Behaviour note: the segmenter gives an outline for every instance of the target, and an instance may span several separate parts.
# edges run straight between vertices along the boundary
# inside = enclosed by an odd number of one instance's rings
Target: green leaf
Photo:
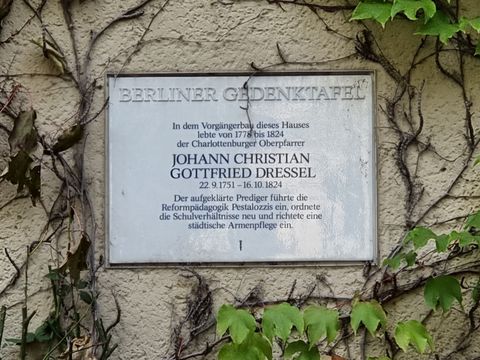
[[[351,326],[355,333],[358,329],[361,323],[366,327],[373,337],[380,324],[382,327],[385,327],[387,323],[386,315],[381,305],[377,301],[373,300],[368,302],[358,302],[354,304],[352,309],[351,316]]]
[[[450,234],[452,241],[457,239],[459,246],[464,247],[471,245],[475,245],[480,244],[480,236],[475,236],[470,233],[471,232],[465,231],[460,232],[454,231],[453,231]]]
[[[78,289],[85,289],[88,285],[89,283],[88,282],[83,280],[79,280],[76,287]]]
[[[385,356],[382,356],[378,357],[368,357],[367,360],[392,360],[389,357]]]
[[[383,261],[383,265],[391,267],[394,270],[398,269],[400,266],[402,259],[404,259],[405,254],[401,253],[399,253],[397,254],[391,258],[387,258]]]
[[[263,355],[269,360],[272,360],[272,346],[270,342],[263,334],[255,333],[252,334],[254,335],[249,338],[250,342],[250,346],[252,346],[260,350]]]
[[[311,347],[315,345],[320,340],[326,338],[328,343],[334,341],[340,328],[339,314],[337,310],[333,310],[322,306],[313,305],[306,308],[304,312],[304,321],[308,339]]]
[[[378,22],[384,27],[386,23],[389,19],[391,15],[392,3],[386,2],[382,0],[364,0],[357,5],[352,14],[351,20],[357,20],[372,19]]]
[[[80,291],[79,294],[80,299],[86,303],[90,305],[93,303],[93,298],[90,292],[86,291]]]
[[[272,349],[269,341],[265,337],[258,333],[251,333],[242,344],[231,343],[225,344],[220,350],[218,356],[218,360],[266,360],[264,359],[272,360]]]
[[[63,278],[62,277],[58,271],[59,270],[50,270],[50,272],[46,275],[44,276],[48,279],[55,281],[59,281]]]
[[[480,236],[475,236],[468,232],[460,232],[459,235],[460,235],[459,240],[459,244],[461,247],[465,247],[471,245],[476,245],[480,244]]]
[[[218,336],[223,336],[228,329],[230,336],[235,344],[240,344],[247,338],[250,333],[253,333],[256,327],[256,323],[254,318],[248,311],[241,309],[237,309],[228,304],[224,304],[218,311],[217,320],[217,332]]]
[[[395,0],[391,10],[391,18],[393,19],[398,13],[403,12],[408,19],[413,20],[417,20],[417,13],[419,10],[423,10],[425,22],[426,22],[435,15],[436,11],[436,7],[435,3],[431,0]]]
[[[405,239],[404,242],[406,244],[410,242],[413,242],[414,248],[417,249],[422,247],[426,245],[430,239],[436,239],[437,235],[431,230],[427,228],[421,227],[417,227],[411,230],[410,230]]]
[[[288,343],[284,353],[284,359],[288,359],[292,358],[296,360],[320,360],[320,355],[316,346],[312,347],[308,344],[303,341],[299,340],[294,342]]]
[[[457,279],[448,275],[445,275],[434,278],[430,278],[427,282],[424,289],[424,298],[427,306],[435,310],[440,306],[444,312],[450,309],[454,300],[458,301],[461,306],[462,302],[462,298],[461,287]]]
[[[262,325],[263,331],[266,336],[271,342],[274,336],[276,336],[283,340],[285,343],[291,332],[294,325],[299,333],[303,333],[304,325],[302,314],[298,308],[287,303],[282,303],[266,308],[263,316]]]
[[[383,263],[384,266],[389,266],[394,270],[398,269],[400,266],[402,261],[406,262],[407,266],[412,266],[414,265],[416,260],[417,254],[416,252],[412,250],[407,253],[402,253],[402,252],[397,254],[393,257],[388,259],[385,259]]]
[[[452,240],[452,237],[446,234],[441,234],[443,235],[439,235],[435,240],[436,244],[436,248],[437,252],[445,252],[448,248],[448,247]]]
[[[470,19],[469,22],[470,25],[475,31],[480,32],[480,17],[475,17],[477,18]]]
[[[259,349],[253,347],[249,347],[244,344],[238,344],[231,343],[224,345],[221,349],[218,354],[218,359],[221,360],[264,360],[265,358]]]
[[[478,55],[480,52],[480,41],[478,41],[476,46],[476,50],[475,55]],[[474,162],[473,166],[478,166],[476,165],[480,164],[480,157],[477,157]]]
[[[253,334],[250,338],[249,336],[249,340],[246,344],[252,347],[252,346],[260,350],[263,355],[269,360],[272,360],[272,348],[271,344],[267,338],[262,334],[258,333],[253,333]]]
[[[417,253],[414,251],[410,251],[406,254],[405,255],[405,260],[407,264],[407,266],[413,266],[415,263],[417,257]]]
[[[448,16],[443,12],[439,10],[435,14],[428,22],[420,27],[416,33],[419,35],[423,35],[438,36],[442,43],[446,44],[453,35],[460,30],[459,24],[452,24]]]
[[[36,329],[35,334],[35,340],[39,342],[47,342],[53,339],[54,335],[54,334],[48,321],[47,321],[41,325]]]
[[[466,31],[468,27],[472,27],[475,31],[480,32],[480,17],[475,18],[471,19],[465,18],[466,17],[461,17],[459,21],[459,27],[461,31],[466,32]]]
[[[431,336],[423,324],[415,320],[411,320],[406,322],[399,322],[396,327],[394,337],[396,342],[401,349],[406,352],[410,344],[416,349],[416,351],[422,354],[424,353],[428,345],[433,352],[433,341]]]
[[[473,228],[477,228],[480,229],[480,211],[477,211],[477,212],[470,215],[469,215],[465,224],[464,229],[466,230],[473,227]]]
[[[26,343],[31,343],[35,342],[36,338],[35,340],[35,334],[33,333],[28,332],[26,335]]]

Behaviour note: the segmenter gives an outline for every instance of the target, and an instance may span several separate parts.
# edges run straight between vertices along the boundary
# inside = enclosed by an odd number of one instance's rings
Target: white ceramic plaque
[[[373,74],[369,72],[311,73],[246,75],[242,74],[175,74],[108,77],[109,106],[108,111],[108,202],[108,255],[110,264],[287,262],[360,261],[374,260],[376,252],[375,226],[376,220],[373,85]]]

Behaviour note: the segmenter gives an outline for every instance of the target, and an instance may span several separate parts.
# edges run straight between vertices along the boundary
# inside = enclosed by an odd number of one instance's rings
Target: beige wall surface
[[[0,58],[2,89],[0,101],[14,112],[35,109],[38,133],[47,144],[53,144],[61,133],[80,120],[86,124],[83,140],[63,154],[64,163],[53,164],[50,155],[38,151],[35,155],[42,163],[42,200],[33,208],[29,196],[16,196],[16,186],[6,181],[0,182],[0,292],[0,305],[8,306],[4,338],[20,337],[27,247],[33,249],[28,262],[28,311],[37,311],[30,324],[33,330],[46,319],[52,308],[51,281],[45,277],[49,265],[56,267],[65,257],[67,244],[78,242],[82,231],[88,232],[95,249],[94,267],[102,264],[105,250],[104,192],[105,182],[105,93],[104,84],[106,73],[252,71],[251,65],[272,70],[376,70],[376,127],[378,162],[378,245],[381,259],[385,258],[402,239],[408,227],[415,223],[434,226],[440,233],[461,225],[462,217],[475,209],[480,190],[477,170],[473,168],[465,134],[465,106],[460,87],[441,72],[435,63],[435,41],[429,37],[420,49],[421,37],[412,35],[415,27],[404,20],[387,26],[385,31],[375,24],[365,23],[372,32],[372,48],[376,55],[362,57],[355,48],[368,44],[365,26],[349,21],[350,11],[327,12],[313,7],[257,1],[183,0],[141,1],[85,0],[67,5],[73,23],[67,27],[61,4],[70,1],[29,1],[14,1],[2,24]],[[108,269],[100,265],[96,270],[97,314],[107,326],[117,318],[115,298],[121,310],[120,321],[112,331],[112,343],[119,344],[111,359],[168,359],[189,339],[188,323],[184,326],[180,337],[175,334],[191,303],[198,280],[181,267],[165,268]],[[378,274],[366,281],[366,265],[275,266],[203,267],[195,268],[210,287],[215,312],[221,304],[241,301],[250,296],[266,302],[309,295],[313,302],[322,302],[348,313],[350,302],[345,300],[359,293],[370,297]],[[396,320],[423,319],[435,338],[435,351],[442,360],[455,348],[468,326],[468,318],[459,306],[447,314],[431,313],[423,302],[422,289],[418,287],[385,304],[391,323],[389,331]],[[64,173],[65,162],[74,169],[81,164],[85,193],[91,206],[90,213],[79,199],[66,203],[74,213],[54,236],[49,237],[58,222],[46,227],[51,209],[62,189],[56,172]],[[471,102],[472,123],[476,129],[480,124],[478,61],[465,56],[465,89]],[[43,37],[54,38],[66,61],[65,74],[32,42]],[[342,356],[361,359],[361,336],[347,350],[341,341],[335,351]],[[199,350],[216,338],[210,329],[198,337],[183,355]],[[7,166],[9,151],[7,132],[0,129],[0,168]],[[379,355],[383,349],[384,339],[367,336],[367,355]],[[445,51],[440,59],[448,70],[458,74],[457,54]],[[454,354],[451,359],[473,359],[480,346],[478,339],[476,345]],[[18,358],[19,346],[9,345],[0,349],[2,359]],[[408,146],[408,137],[419,125],[421,116],[425,123],[416,143]],[[1,126],[11,130],[12,119],[2,110],[0,116]],[[425,356],[398,353],[397,359],[434,358],[431,353]],[[410,284],[416,273],[399,276],[398,284]],[[412,181],[409,196],[404,176],[405,167],[409,170]],[[409,82],[406,86],[407,95],[401,94],[402,76]],[[480,7],[474,1],[463,6],[473,8],[480,14]],[[424,276],[440,269],[433,267],[424,267]],[[29,357],[39,358],[34,349],[29,349]],[[335,5],[335,1],[317,1],[323,4]],[[19,267],[20,277],[8,257]],[[69,213],[68,207],[56,211]],[[467,310],[470,299],[465,296]],[[398,102],[388,107],[398,97]]]

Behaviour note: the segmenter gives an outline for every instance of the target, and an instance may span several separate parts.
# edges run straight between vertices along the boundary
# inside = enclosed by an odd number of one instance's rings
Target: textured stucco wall
[[[297,6],[278,6],[259,1],[241,1],[226,5],[216,1],[171,0],[154,20],[140,47],[135,45],[163,1],[153,1],[144,8],[145,14],[137,19],[121,21],[105,32],[92,51],[88,77],[98,79],[92,105],[92,114],[101,108],[105,99],[103,84],[106,71],[140,72],[249,71],[252,62],[261,67],[279,62],[277,43],[291,62],[313,62],[313,65],[290,65],[285,69],[373,69],[377,71],[378,204],[378,240],[380,257],[384,258],[401,238],[404,231],[405,187],[394,158],[397,136],[386,121],[384,98],[391,98],[396,85],[381,66],[355,56],[354,41],[326,29],[324,24],[309,8]],[[113,355],[113,359],[161,359],[171,350],[170,333],[183,314],[194,279],[184,277],[185,271],[177,268],[131,269],[102,269],[98,271],[99,312],[108,325],[115,317],[114,292],[122,310],[121,322],[114,330],[114,341],[120,345]],[[425,142],[430,142],[436,153],[426,152],[419,160],[417,173],[425,188],[419,212],[444,192],[457,170],[461,167],[465,145],[462,122],[464,110],[460,91],[434,67],[434,57],[418,65],[412,75],[413,83],[418,86],[425,80],[422,108],[425,119]],[[215,306],[246,296],[253,287],[260,285],[265,299],[285,298],[296,280],[295,294],[306,293],[316,284],[313,295],[352,296],[364,283],[363,266],[319,266],[304,267],[207,267],[196,270],[207,279],[214,294]],[[0,50],[0,74],[25,74],[14,78],[24,86],[20,96],[38,112],[38,131],[50,141],[73,122],[80,98],[72,83],[54,76],[30,76],[26,74],[56,74],[55,69],[30,40],[41,37],[41,27],[34,17],[24,29]],[[18,265],[24,262],[26,246],[41,237],[47,217],[41,206],[32,207],[29,198],[16,200],[0,210],[0,247],[7,247]],[[105,113],[88,125],[85,149],[86,182],[94,205],[97,228],[96,259],[104,254],[104,168],[105,164],[104,133]],[[135,5],[135,1],[87,0],[81,3],[74,2],[72,9],[76,41],[82,62],[93,31],[97,31],[125,10]],[[29,310],[38,309],[31,328],[39,324],[50,310],[51,300],[48,280],[44,277],[48,264],[55,256],[52,244],[42,244],[31,257],[29,268]],[[379,27],[372,26],[380,48],[404,72],[409,67],[419,39],[410,36],[414,29],[409,23],[398,23],[382,32]],[[434,334],[438,352],[444,355],[466,324],[453,312],[446,315],[434,314],[427,324]],[[58,1],[47,1],[42,13],[44,24],[62,47],[70,64],[74,64],[71,42]],[[21,278],[17,285],[1,296],[0,303],[9,306],[4,338],[19,336],[23,290]],[[387,307],[390,315],[397,319],[420,318],[428,313],[419,290]],[[427,224],[471,211],[476,205],[468,199],[447,199],[424,220]],[[10,14],[3,22],[2,40],[21,27],[32,14],[22,1],[14,1]],[[361,26],[348,21],[348,14],[318,12],[330,28],[354,38]],[[42,198],[46,208],[50,207],[58,190],[59,183],[45,165],[42,174]],[[468,170],[453,191],[457,194],[479,194],[478,171]],[[15,272],[2,250],[0,254],[0,289],[7,285]],[[466,87],[473,99],[473,113],[478,114],[479,76],[469,75]],[[15,196],[15,187],[5,181],[0,183],[0,206]],[[7,137],[0,131],[1,167],[5,166],[8,153]],[[0,350],[5,359],[16,358],[17,347],[10,346]],[[478,65],[467,58],[466,67],[471,75]],[[369,338],[369,353],[376,354],[376,340]],[[430,39],[422,53],[427,56],[434,47]],[[466,353],[455,358],[468,359],[474,355]],[[9,119],[1,115],[2,124],[9,124]],[[330,290],[319,279],[325,279],[331,286]],[[413,355],[401,355],[397,358],[409,359]],[[417,159],[413,156],[407,160],[413,164]],[[358,347],[351,350],[358,355]],[[479,125],[475,114],[474,125]]]

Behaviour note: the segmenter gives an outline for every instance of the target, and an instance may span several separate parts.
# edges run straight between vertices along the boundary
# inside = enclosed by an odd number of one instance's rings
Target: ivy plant
[[[480,17],[458,17],[456,12],[449,0],[444,1],[424,0],[394,0],[390,1],[382,0],[361,0],[354,10],[350,20],[373,20],[385,27],[386,23],[395,19],[403,18],[417,23],[416,35],[425,35],[437,37],[441,42],[445,44],[456,35],[467,34],[478,34],[480,30]],[[477,41],[475,48],[475,55],[480,54],[480,42]]]
[[[357,335],[359,329],[364,328],[373,337],[378,336],[385,332],[389,324],[389,319],[381,303],[372,299],[363,301],[356,296],[351,302],[350,312],[342,314],[336,309],[318,305],[310,305],[302,310],[286,302],[266,307],[257,319],[250,311],[226,304],[221,307],[217,316],[217,335],[227,340],[218,353],[218,360],[238,360],[242,359],[263,360],[272,360],[272,353],[281,353],[284,359],[305,360],[320,360],[323,346],[336,341],[339,337],[342,326],[342,319],[349,320],[350,330]],[[403,250],[394,256],[383,261],[384,265],[395,271],[403,264],[406,267],[417,266],[416,259],[420,250],[430,244],[439,255],[453,247],[463,249],[472,248],[475,252],[480,244],[480,210],[468,216],[461,231],[454,230],[445,234],[437,234],[429,228],[417,227],[409,231],[405,237]],[[426,307],[433,310],[447,312],[456,304],[463,308],[462,285],[454,275],[443,274],[426,279],[424,290],[424,302]],[[424,324],[416,319],[398,322],[394,327],[393,338],[397,347],[405,352],[412,350],[420,354],[434,350],[434,340]],[[480,279],[471,289],[472,299],[477,302],[480,297]],[[384,360],[390,358],[383,356],[368,358]]]
[[[238,309],[228,304],[222,305],[217,314],[217,334],[220,338],[225,335],[228,342],[223,345],[218,353],[218,360],[271,360],[273,352],[280,352],[283,359],[306,360],[320,360],[321,354],[320,346],[334,342],[339,336],[341,328],[341,316],[338,310],[317,305],[311,305],[302,310],[288,303],[282,303],[266,307],[259,319],[245,309]],[[349,318],[351,330],[356,333],[360,327],[364,327],[374,336],[384,331],[387,325],[387,316],[381,305],[376,300],[366,301],[354,300]],[[397,344],[404,352],[411,348],[422,354],[429,348],[433,350],[433,339],[424,325],[415,319],[405,322],[399,322],[396,326],[394,338]],[[388,357],[381,357],[372,359],[388,359]]]

